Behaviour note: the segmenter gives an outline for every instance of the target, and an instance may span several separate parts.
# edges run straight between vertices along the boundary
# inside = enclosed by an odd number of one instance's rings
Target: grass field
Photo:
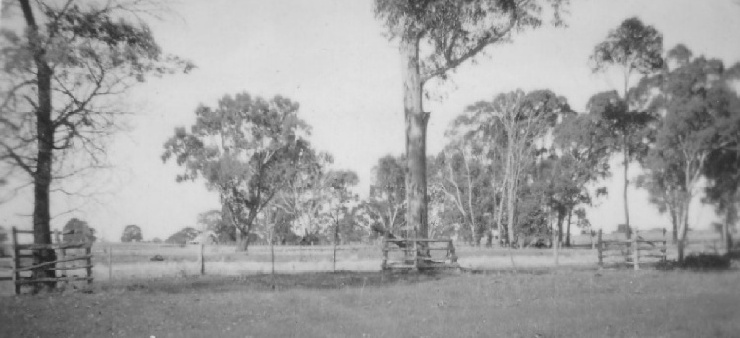
[[[568,268],[525,273],[461,274],[383,274],[376,272],[311,273],[278,275],[275,281],[276,290],[269,275],[202,277],[156,278],[107,282],[96,282],[91,294],[71,293],[0,298],[0,336],[7,337],[91,337],[114,336],[141,337],[532,337],[736,337],[740,329],[740,275],[737,271],[702,273],[675,271],[582,270]]]
[[[200,271],[198,245],[179,246],[175,245],[147,243],[95,243],[93,247],[94,261],[93,275],[97,281],[121,280],[147,278],[178,277],[197,275]],[[333,261],[333,246],[275,246],[275,270],[280,273],[326,272],[335,270],[360,271],[379,271],[381,264],[381,249],[379,245],[338,246],[336,266]],[[460,266],[467,269],[486,270],[528,269],[554,266],[553,250],[529,248],[513,250],[497,247],[491,248],[473,247],[458,243],[456,249]],[[269,246],[251,246],[248,253],[236,252],[234,246],[205,246],[206,272],[212,275],[237,276],[269,273],[272,268]],[[562,266],[596,266],[598,260],[596,251],[590,249],[591,238],[584,236],[573,236],[573,244],[577,247],[560,249],[558,262]],[[10,276],[11,262],[9,258],[0,258],[0,278]],[[11,283],[0,281],[0,295],[11,295],[13,290]],[[689,247],[689,251],[717,251],[716,247]],[[709,239],[711,244],[717,244],[716,234],[708,233],[703,240]],[[621,239],[619,234],[607,234],[605,240]],[[645,232],[644,236],[659,238],[663,234]],[[668,259],[675,258],[675,247],[670,247]],[[162,256],[164,261],[154,262],[149,259],[156,255]],[[612,257],[607,263],[618,261],[622,257]],[[111,265],[108,261],[110,251]]]

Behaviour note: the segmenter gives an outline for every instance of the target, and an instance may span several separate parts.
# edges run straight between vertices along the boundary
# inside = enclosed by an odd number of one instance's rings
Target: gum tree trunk
[[[422,85],[419,64],[419,39],[408,39],[411,41],[403,41],[400,46],[403,62],[403,70],[404,109],[406,133],[406,157],[407,162],[406,173],[406,196],[408,204],[406,217],[407,225],[412,229],[416,230],[416,235],[420,238],[428,238],[427,184],[426,179],[426,130],[429,117],[429,113],[423,111],[422,102]]]
[[[623,140],[624,158],[623,164],[624,168],[624,184],[623,197],[625,218],[625,222],[627,229],[627,238],[629,239],[632,231],[630,225],[629,213],[628,200],[628,184],[629,186],[628,174],[629,156],[630,156],[628,148],[627,136],[625,135]]]
[[[572,213],[573,211],[571,206],[568,211],[568,217],[567,224],[566,228],[567,228],[565,236],[566,236],[565,243],[566,248],[571,246],[571,238],[570,234],[572,217]]]
[[[33,53],[34,62],[37,69],[37,99],[38,105],[35,110],[36,118],[36,133],[37,151],[36,168],[33,174],[34,186],[34,203],[33,220],[34,244],[51,244],[50,219],[50,188],[52,181],[52,169],[54,138],[54,126],[52,120],[52,94],[51,81],[53,73],[46,60],[46,52],[40,44],[38,28],[30,5],[28,0],[21,0],[20,3],[28,29],[27,33]],[[34,253],[34,265],[44,262],[56,261],[56,255],[54,250],[41,250]],[[46,270],[42,269],[32,271],[35,278],[55,277],[55,270]],[[56,282],[50,282],[45,284],[49,289],[56,286]]]

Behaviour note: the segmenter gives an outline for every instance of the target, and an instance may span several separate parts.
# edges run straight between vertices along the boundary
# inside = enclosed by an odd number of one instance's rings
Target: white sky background
[[[138,113],[130,119],[131,130],[119,134],[109,147],[109,160],[116,168],[95,178],[105,192],[81,205],[81,200],[57,195],[52,203],[55,215],[72,208],[78,210],[55,217],[51,226],[59,228],[72,217],[86,219],[105,239],[118,241],[125,225],[134,223],[142,227],[145,239],[165,238],[184,226],[195,226],[197,214],[219,207],[217,194],[206,190],[202,181],[177,184],[174,179],[180,168],[160,161],[163,145],[177,126],[191,126],[198,103],[214,106],[219,97],[243,91],[267,97],[279,94],[301,103],[300,116],[313,127],[313,145],[334,155],[336,168],[354,169],[361,176],[360,193],[366,195],[373,165],[385,154],[400,154],[404,148],[401,65],[396,45],[382,36],[382,26],[374,17],[371,0],[196,1],[184,0],[172,6],[176,15],[149,24],[164,51],[190,59],[199,67],[190,74],[152,80],[135,89],[125,98],[128,108]],[[600,91],[618,88],[621,80],[591,73],[587,63],[594,46],[627,17],[637,16],[663,33],[665,49],[684,42],[694,53],[722,59],[727,65],[740,61],[740,4],[732,0],[693,1],[689,0],[618,1],[572,0],[567,28],[544,27],[515,37],[513,43],[489,48],[486,56],[478,57],[476,64],[466,63],[452,77],[452,81],[434,87],[432,100],[425,102],[425,110],[432,112],[428,134],[428,154],[439,152],[445,141],[442,135],[450,120],[470,104],[518,88],[528,90],[548,88],[567,98],[574,109],[582,112],[589,97]],[[610,232],[623,222],[621,167],[615,162],[612,181],[608,182],[610,197],[599,200],[599,206],[588,213],[591,223]],[[630,189],[630,221],[639,228],[669,227],[670,221],[647,203],[646,193]],[[0,224],[31,228],[32,201],[31,193],[22,192],[11,201],[0,205]],[[689,222],[696,228],[704,228],[715,219],[710,208],[699,206],[698,197]]]

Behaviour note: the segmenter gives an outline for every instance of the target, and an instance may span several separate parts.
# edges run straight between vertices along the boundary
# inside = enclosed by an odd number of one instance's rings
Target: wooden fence
[[[666,230],[663,229],[661,239],[653,240],[649,240],[640,235],[640,232],[636,230],[632,233],[631,239],[621,240],[604,240],[602,230],[599,230],[597,243],[598,261],[600,267],[604,267],[604,261],[608,258],[615,258],[613,257],[623,258],[623,263],[632,264],[635,270],[639,270],[641,262],[647,264],[649,258],[653,259],[658,258],[661,262],[665,262],[667,258],[667,249]]]
[[[451,239],[384,239],[382,249],[383,257],[381,265],[381,270],[386,270],[394,268],[407,269],[418,269],[453,266],[457,266],[457,258],[453,244]],[[389,257],[390,252],[399,252],[403,253],[402,258],[394,260]],[[429,251],[429,257],[421,256],[420,253],[421,245],[427,246],[423,249]],[[445,253],[443,257],[437,257],[435,261],[433,251],[442,251]],[[437,244],[442,244],[442,246],[434,246]],[[394,246],[389,245],[394,244]]]
[[[33,230],[19,230],[13,227],[11,234],[13,272],[12,279],[15,286],[15,294],[20,294],[21,286],[25,284],[47,283],[52,282],[58,283],[63,282],[68,283],[78,281],[84,281],[89,284],[93,282],[92,271],[93,266],[91,249],[93,242],[81,242],[65,243],[61,241],[61,235],[73,233],[69,232],[62,233],[58,230],[54,232],[55,243],[49,244],[19,244],[18,234],[34,234]],[[35,257],[39,257],[42,250],[56,250],[56,261],[37,263]],[[55,271],[55,277],[34,277],[33,270],[51,270]],[[74,270],[85,270],[84,276],[70,275]],[[74,264],[81,261],[83,265]],[[30,264],[26,264],[30,258]]]

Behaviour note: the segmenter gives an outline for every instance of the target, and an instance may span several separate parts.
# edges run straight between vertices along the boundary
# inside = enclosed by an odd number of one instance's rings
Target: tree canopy
[[[76,218],[72,218],[67,222],[63,228],[63,233],[62,240],[65,242],[94,242],[97,238],[95,235],[95,229],[90,227],[86,221]]]
[[[388,37],[399,41],[399,48],[403,65],[404,112],[406,131],[405,149],[406,153],[405,177],[406,183],[406,225],[422,238],[428,237],[428,202],[426,138],[426,130],[430,115],[423,107],[424,84],[433,78],[445,79],[450,71],[483,52],[487,46],[510,41],[514,34],[541,25],[543,4],[551,4],[554,15],[554,23],[561,24],[561,8],[568,0],[519,1],[501,0],[492,1],[476,0],[462,2],[449,0],[411,0],[405,1],[375,0],[375,15],[383,24]]]
[[[124,229],[121,238],[121,242],[140,242],[143,240],[142,229],[137,225],[127,225]]]
[[[183,172],[175,177],[177,181],[194,180],[202,176],[208,188],[217,191],[233,226],[238,229],[243,238],[242,247],[246,249],[247,239],[256,218],[282,189],[309,165],[316,163],[317,155],[306,138],[310,133],[310,127],[298,117],[299,104],[279,95],[269,100],[242,92],[233,96],[227,95],[220,99],[216,107],[201,106],[196,109],[196,122],[188,131],[184,128],[177,128],[174,134],[164,145],[163,162],[173,158],[177,165],[183,167]]]
[[[661,193],[653,198],[667,207],[670,211],[677,233],[679,248],[679,260],[683,259],[683,248],[688,228],[689,206],[697,191],[698,184],[705,173],[711,174],[722,172],[717,162],[712,162],[712,168],[707,168],[707,161],[712,155],[714,161],[722,157],[724,152],[736,149],[736,142],[740,129],[737,116],[740,108],[740,97],[730,86],[730,81],[735,79],[735,74],[727,71],[722,61],[703,57],[692,57],[691,52],[684,46],[679,46],[668,53],[673,57],[674,65],[663,72],[641,82],[640,88],[642,96],[647,97],[648,108],[663,115],[656,127],[655,140],[644,163],[650,176],[647,180],[652,184],[651,193]],[[721,180],[732,176],[718,175],[711,177]],[[718,192],[710,188],[709,192]]]

